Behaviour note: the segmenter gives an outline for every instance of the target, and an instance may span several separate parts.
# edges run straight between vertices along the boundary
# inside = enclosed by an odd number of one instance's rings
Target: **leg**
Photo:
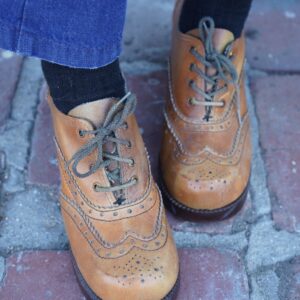
[[[251,150],[249,119],[245,94],[243,72],[244,68],[245,46],[244,36],[240,36],[250,5],[251,1],[214,0],[210,1],[188,0],[178,0],[174,15],[174,23],[172,47],[170,61],[170,98],[167,102],[165,129],[160,158],[160,164],[162,183],[162,188],[166,196],[167,202],[175,213],[183,213],[197,219],[202,218],[226,218],[236,212],[246,200],[248,184],[250,176]]]
[[[216,28],[221,28],[226,29],[233,33],[234,37],[239,39],[251,6],[252,0],[242,0],[238,1],[230,0],[213,0],[209,1],[199,0],[186,0],[183,6],[181,14],[180,21],[179,25],[182,32],[187,32],[198,27],[199,21],[204,17],[208,16],[214,19]]]
[[[32,0],[18,0],[12,2],[20,4],[19,15],[16,19],[21,21],[20,26],[10,27],[2,13],[1,6],[9,9],[8,0],[3,0],[0,5],[0,22],[10,34],[0,38],[0,46],[29,55],[33,55],[43,59],[42,67],[50,89],[48,100],[52,113],[61,179],[61,208],[67,234],[69,238],[75,271],[79,281],[89,299],[139,299],[144,298],[156,300],[171,299],[175,291],[179,270],[177,251],[169,228],[159,192],[152,178],[147,153],[134,114],[136,99],[131,93],[125,93],[124,81],[118,63],[125,12],[125,0],[108,1],[92,0],[88,1]]]
[[[67,113],[78,105],[89,102],[110,97],[121,98],[125,95],[125,82],[120,69],[119,61],[117,58],[115,61],[105,66],[93,69],[71,68],[72,67],[63,66],[42,60],[42,68],[49,87],[50,94],[57,108],[63,113]]]

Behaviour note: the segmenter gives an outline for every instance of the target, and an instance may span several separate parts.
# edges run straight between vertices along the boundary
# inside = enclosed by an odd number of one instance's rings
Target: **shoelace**
[[[228,45],[223,53],[219,53],[214,47],[213,42],[213,36],[215,29],[215,25],[213,19],[209,17],[204,17],[199,23],[199,32],[200,38],[204,44],[205,52],[205,56],[203,56],[193,47],[191,48],[191,52],[200,63],[204,65],[206,70],[213,68],[216,71],[214,75],[208,75],[204,70],[204,72],[194,64],[190,65],[191,70],[197,73],[205,82],[205,88],[208,84],[212,88],[208,91],[203,90],[196,85],[194,81],[190,81],[191,88],[204,98],[204,101],[196,98],[190,98],[189,101],[192,105],[201,105],[205,106],[206,113],[203,119],[209,122],[211,115],[212,107],[224,107],[224,101],[215,101],[215,96],[227,92],[229,84],[233,84],[236,92],[236,98],[238,109],[238,116],[239,122],[241,122],[240,111],[240,105],[238,79],[238,75],[232,62],[228,55],[231,52],[232,44]],[[224,80],[225,84],[221,87],[218,87],[220,80]]]
[[[69,162],[70,165],[73,161],[72,169],[75,175],[80,178],[85,178],[96,172],[98,169],[105,168],[108,179],[112,185],[107,187],[102,186],[98,183],[94,183],[94,190],[98,192],[114,192],[123,190],[137,183],[138,178],[134,177],[124,183],[121,182],[120,168],[116,168],[112,171],[107,168],[114,162],[121,163],[125,163],[132,165],[134,161],[130,158],[120,157],[120,156],[115,149],[114,153],[104,151],[103,146],[107,143],[113,143],[114,145],[118,145],[130,146],[130,141],[124,140],[116,137],[114,133],[117,129],[127,127],[125,120],[134,112],[136,105],[136,98],[130,93],[129,93],[111,107],[102,125],[98,128],[94,130],[80,130],[80,136],[90,135],[94,136],[90,140],[75,153]],[[90,167],[89,171],[85,173],[80,173],[78,170],[78,163],[95,151],[97,151],[97,159]],[[115,204],[122,204],[124,200],[119,197]]]

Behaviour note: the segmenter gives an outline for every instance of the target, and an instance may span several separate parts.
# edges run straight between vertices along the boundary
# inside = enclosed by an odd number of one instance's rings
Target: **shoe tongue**
[[[72,117],[83,119],[89,122],[96,128],[97,128],[103,123],[108,112],[111,107],[116,101],[116,99],[112,98],[107,98],[99,100],[82,104],[76,107],[69,112],[68,115]]]
[[[217,29],[219,28],[215,29],[213,36],[213,44],[216,50],[220,53],[224,52],[225,49],[228,44],[234,40],[234,36],[233,33],[225,29]],[[197,38],[200,39],[199,33],[199,29],[194,29],[189,31],[188,30],[187,34]]]

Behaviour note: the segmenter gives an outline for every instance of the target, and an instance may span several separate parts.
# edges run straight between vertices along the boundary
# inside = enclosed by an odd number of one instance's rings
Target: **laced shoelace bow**
[[[107,143],[112,143],[116,145],[121,145],[130,146],[130,141],[124,140],[116,137],[114,133],[117,129],[127,127],[126,118],[134,112],[136,105],[136,98],[131,93],[127,93],[124,97],[111,107],[102,125],[94,130],[80,130],[80,136],[90,135],[93,137],[75,153],[69,162],[70,165],[73,161],[72,168],[74,175],[80,178],[85,178],[96,172],[98,169],[105,168],[108,178],[112,185],[106,187],[102,186],[98,183],[93,184],[96,192],[114,192],[123,190],[137,183],[137,178],[132,178],[128,181],[124,183],[121,183],[121,177],[119,168],[115,168],[114,170],[109,170],[108,168],[113,162],[122,163],[133,164],[133,159],[122,157],[115,150],[115,153],[103,151],[103,146]],[[95,150],[97,154],[95,162],[91,165],[89,170],[85,173],[80,173],[78,170],[78,166],[81,161],[93,153]],[[116,204],[121,204],[125,199],[118,199]]]
[[[204,17],[199,23],[199,32],[200,38],[204,44],[205,54],[203,57],[193,46],[190,51],[195,57],[205,68],[205,70],[212,69],[216,72],[212,75],[207,74],[207,72],[203,71],[195,64],[191,64],[191,70],[197,73],[205,82],[204,86],[210,85],[211,89],[207,91],[198,87],[194,81],[190,81],[190,87],[205,99],[201,100],[196,98],[190,98],[189,101],[192,105],[201,105],[205,106],[206,113],[203,119],[209,121],[211,117],[211,112],[213,107],[224,107],[224,101],[222,100],[215,101],[216,96],[226,92],[229,84],[233,84],[235,88],[239,123],[241,122],[240,111],[240,101],[238,81],[238,75],[232,62],[228,55],[231,51],[232,43],[228,45],[223,53],[218,52],[213,45],[213,36],[215,29],[215,25],[213,19],[209,17]],[[219,80],[223,80],[225,84],[219,88]]]

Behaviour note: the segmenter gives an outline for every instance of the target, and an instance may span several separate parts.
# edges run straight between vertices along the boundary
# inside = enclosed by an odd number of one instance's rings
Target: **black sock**
[[[233,33],[235,38],[239,38],[243,29],[246,20],[251,6],[252,0],[186,0],[183,6],[181,14],[179,27],[182,32],[186,32],[193,29],[198,28],[199,21],[205,16],[212,17],[215,23],[216,28],[220,28],[229,30]]]
[[[81,104],[105,98],[111,97],[122,98],[125,94],[125,82],[121,72],[118,59],[106,66],[95,69],[80,69],[63,66],[45,61],[42,61],[42,67],[45,78],[49,87],[50,93],[57,108],[63,113],[67,113],[72,109]]]

